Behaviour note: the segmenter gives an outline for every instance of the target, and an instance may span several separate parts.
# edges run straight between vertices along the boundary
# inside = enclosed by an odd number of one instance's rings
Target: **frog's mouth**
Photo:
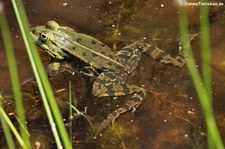
[[[37,41],[38,40],[38,36],[33,33],[33,29],[31,29],[30,34],[31,37],[33,41]]]
[[[31,31],[30,34],[32,38],[34,43],[40,47],[46,51],[44,52],[46,52],[52,57],[58,59],[63,59],[63,57],[58,54],[58,53],[51,50],[48,46],[49,45],[47,45],[39,39],[41,38],[35,34]]]
[[[44,49],[46,53],[47,52],[51,57],[56,58],[57,58],[57,55],[50,50],[48,49]]]
[[[53,51],[54,50],[49,49],[48,45],[45,44],[39,40],[37,40],[36,43],[37,45],[41,47],[41,48],[45,50],[45,52],[46,52],[52,57],[58,59],[64,59],[64,57],[63,57],[59,54],[58,53]]]
[[[56,54],[51,50],[49,48],[47,45],[40,41],[39,37],[36,36],[31,33],[33,35],[34,43],[40,47],[46,51],[44,52],[47,52],[51,57],[56,58]]]

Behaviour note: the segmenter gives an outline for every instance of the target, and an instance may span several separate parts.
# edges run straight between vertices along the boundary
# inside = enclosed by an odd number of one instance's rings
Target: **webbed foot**
[[[135,93],[131,98],[129,101],[128,101],[121,107],[109,114],[107,118],[102,122],[95,135],[95,139],[100,133],[101,132],[109,126],[112,126],[116,118],[123,113],[124,113],[129,110],[136,109],[142,101],[145,95],[145,93],[144,89],[140,88],[139,87],[139,92]]]

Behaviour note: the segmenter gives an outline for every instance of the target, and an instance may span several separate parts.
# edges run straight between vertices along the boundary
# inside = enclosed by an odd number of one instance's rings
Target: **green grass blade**
[[[188,24],[187,19],[186,11],[185,7],[180,7],[179,18],[180,29],[184,54],[186,59],[186,63],[192,78],[194,86],[198,96],[202,109],[203,113],[205,117],[208,135],[208,140],[210,144],[209,148],[214,146],[218,149],[224,149],[224,147],[217,128],[215,120],[213,114],[212,104],[210,98],[210,97],[206,90],[196,66],[191,48],[189,44]],[[212,77],[208,75],[207,77],[210,77],[209,81]],[[208,55],[205,57],[209,57]],[[209,53],[210,52],[206,53],[209,54]],[[211,86],[210,83],[209,86]],[[208,64],[203,64],[206,65]],[[210,66],[205,66],[208,67]]]
[[[201,50],[202,67],[203,81],[206,91],[209,95],[209,96],[211,100],[211,89],[212,91],[211,82],[211,63],[210,55],[211,57],[210,48],[209,31],[209,24],[208,17],[209,15],[208,10],[208,6],[206,5],[204,6],[200,6],[200,40]],[[207,0],[201,0],[202,3],[207,2]]]
[[[45,91],[43,87],[42,86],[41,79],[38,73],[37,66],[35,65],[43,65],[41,64],[36,64],[34,58],[32,57],[34,57],[31,51],[33,50],[28,50],[30,51],[26,51],[28,52],[28,57],[29,55],[30,60],[35,76],[37,83],[39,87],[40,92],[45,108],[51,127],[56,143],[58,147],[58,148],[62,147],[62,143],[61,143],[59,135],[57,129],[55,125],[54,119],[52,115],[51,111],[48,104],[47,97],[45,93]],[[28,40],[24,40],[25,42],[26,47],[32,48],[33,47],[29,44]],[[23,28],[23,32],[25,32],[24,30]],[[33,48],[35,48],[34,45]],[[22,23],[21,24],[22,26]]]
[[[0,113],[1,115],[4,119],[14,134],[18,141],[21,146],[22,147],[26,149],[28,149],[28,147],[26,147],[25,143],[18,132],[17,131],[16,129],[10,120],[7,115],[2,108],[1,106],[0,108]]]
[[[200,11],[200,37],[201,55],[202,62],[201,64],[202,68],[203,80],[204,86],[206,90],[207,95],[208,93],[209,101],[208,99],[209,104],[212,104],[212,98],[211,89],[212,91],[211,82],[211,63],[210,54],[211,56],[210,49],[209,31],[208,10],[207,5],[203,6],[201,6],[199,7]],[[209,135],[207,136],[208,138],[208,148],[215,148],[215,146],[213,140],[211,139],[211,135],[213,135],[212,133],[210,136],[210,129],[207,130]],[[205,0],[201,0],[201,2],[208,2]]]
[[[69,131],[71,143],[73,138],[72,137],[72,90],[71,81],[69,81],[68,97],[68,98],[69,100],[69,118],[70,122],[69,120],[70,125],[68,126],[70,126]]]
[[[0,17],[0,26],[2,34],[4,45],[6,50],[6,54],[9,68],[11,83],[13,91],[15,101],[16,109],[16,113],[21,123],[19,123],[20,132],[23,140],[24,140],[25,144],[26,147],[30,147],[30,144],[29,137],[26,132],[27,130],[25,115],[22,99],[19,77],[18,73],[17,68],[15,57],[13,50],[12,42],[6,18],[5,17],[4,13],[2,13]],[[24,128],[26,129],[24,132]]]
[[[25,10],[22,1],[20,0],[14,1],[16,0],[11,0],[13,4],[14,9],[20,28],[25,44],[28,54],[34,73],[40,92],[42,91],[42,94],[46,94],[44,98],[42,96],[42,100],[47,100],[43,103],[48,103],[55,121],[58,128],[59,133],[65,148],[67,149],[71,149],[72,147],[67,133],[63,122],[62,117],[55,99],[54,95],[47,77],[42,63],[36,48],[30,41],[31,41],[29,34],[28,19],[27,21]],[[54,124],[52,124],[52,127],[54,127]]]
[[[44,104],[45,108],[48,118],[49,122],[51,126],[52,132],[56,142],[58,148],[61,148],[62,146],[62,145],[57,129],[55,126],[55,124],[53,116],[51,110],[47,101],[47,98],[44,90],[41,86],[39,89],[41,94],[42,100]],[[40,82],[40,80],[41,79],[38,79],[39,81],[36,82]]]
[[[91,127],[92,131],[94,131],[94,127],[93,126],[91,120],[88,118],[88,116],[86,116],[86,111],[84,111],[84,113],[79,111],[75,106],[72,105],[71,106],[73,110],[76,111],[76,113],[82,115],[87,121]],[[84,114],[85,113],[85,114]]]
[[[7,144],[9,149],[15,149],[15,145],[12,137],[11,132],[3,116],[3,114],[1,114],[0,115],[0,119],[2,126],[4,134],[6,138]],[[1,100],[3,100],[2,96],[0,94],[0,105],[1,113],[2,113],[2,112],[6,114],[3,109],[2,106]]]

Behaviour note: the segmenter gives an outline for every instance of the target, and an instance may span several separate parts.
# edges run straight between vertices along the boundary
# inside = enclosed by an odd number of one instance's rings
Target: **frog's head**
[[[44,26],[39,26],[31,28],[31,29],[30,33],[32,38],[38,46],[42,48],[52,57],[58,59],[63,59],[67,56],[66,54],[61,47],[57,42],[56,38],[58,38],[58,31],[60,27],[59,24],[54,21],[50,21]]]

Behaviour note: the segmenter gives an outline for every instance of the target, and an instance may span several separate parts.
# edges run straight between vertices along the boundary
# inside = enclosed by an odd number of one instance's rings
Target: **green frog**
[[[127,77],[137,66],[140,60],[142,53],[144,53],[155,60],[167,64],[171,64],[177,66],[181,66],[184,64],[184,60],[178,56],[174,58],[167,54],[162,50],[147,43],[141,42],[135,42],[126,46],[120,50],[114,52],[106,45],[97,39],[91,36],[77,32],[69,27],[61,26],[56,21],[49,21],[46,25],[34,27],[31,30],[31,35],[37,45],[46,51],[52,58],[51,62],[49,63],[47,72],[49,76],[53,76],[57,74],[61,67],[66,65],[66,69],[72,72],[75,72],[75,67],[79,68],[79,72],[89,76],[97,76],[97,77],[93,84],[92,94],[97,97],[113,97],[131,95],[129,100],[121,107],[109,114],[107,118],[102,123],[97,131],[96,135],[113,123],[118,116],[127,111],[137,108],[143,100],[146,94],[145,89],[135,85],[126,83]],[[81,69],[79,64],[83,64]]]

